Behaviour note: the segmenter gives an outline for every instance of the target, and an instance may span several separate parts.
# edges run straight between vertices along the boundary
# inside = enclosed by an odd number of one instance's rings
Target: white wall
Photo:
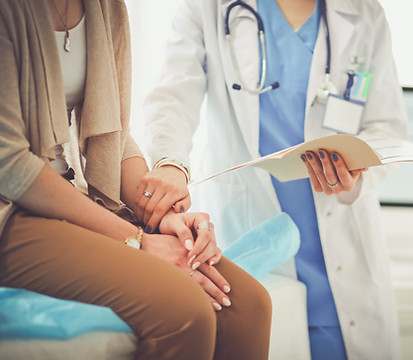
[[[144,96],[153,85],[158,74],[163,55],[163,48],[170,28],[170,24],[172,17],[176,10],[180,0],[125,0],[128,7],[131,27],[132,49],[133,69],[132,108],[131,131],[133,136],[141,144],[142,135],[141,131],[143,123],[143,118],[141,109]]]
[[[401,83],[404,86],[413,86],[413,29],[412,25],[413,5],[413,0],[379,0],[379,1],[385,10],[392,34],[393,46],[393,51],[395,56]]]

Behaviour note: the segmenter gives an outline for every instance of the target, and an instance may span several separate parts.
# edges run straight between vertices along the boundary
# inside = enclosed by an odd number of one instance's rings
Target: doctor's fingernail
[[[180,206],[180,213],[183,213],[184,211],[184,210],[183,206]]]
[[[319,151],[321,152],[318,153],[321,159],[324,159],[325,156],[323,152]]]
[[[338,161],[338,157],[337,154],[333,153],[335,154],[332,155],[333,161],[337,162]]]
[[[184,241],[184,245],[187,250],[191,250],[193,248],[193,244],[191,240],[189,239],[188,239]]]
[[[148,225],[145,229],[145,233],[151,233],[152,231],[152,230],[151,226]]]
[[[306,154],[307,157],[310,161],[312,158],[311,154]]]

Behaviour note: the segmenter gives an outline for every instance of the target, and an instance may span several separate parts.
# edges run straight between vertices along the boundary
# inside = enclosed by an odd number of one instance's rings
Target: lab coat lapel
[[[221,28],[219,30],[222,35],[220,44],[225,78],[229,95],[234,106],[234,110],[236,114],[237,121],[249,152],[249,158],[255,158],[259,156],[259,96],[255,94],[251,94],[246,91],[237,91],[232,88],[232,84],[239,83],[239,79],[235,71],[231,57],[229,46],[224,34],[224,20],[218,24]],[[249,11],[240,6],[236,6],[231,11],[229,20],[231,35],[232,46],[237,59],[240,71],[245,82],[251,87],[255,87],[260,75],[260,65],[259,44],[257,34],[257,26],[255,18]],[[233,0],[224,2],[220,8],[222,18],[225,19],[228,6],[234,2]],[[245,0],[244,2],[256,10],[256,0]],[[248,17],[251,21],[244,18]]]
[[[331,81],[337,86],[341,77],[347,69],[340,68],[343,57],[350,58],[351,54],[347,54],[343,51],[348,47],[349,42],[352,37],[355,30],[354,20],[358,15],[357,11],[350,2],[344,2],[340,0],[326,0],[327,4],[327,16],[330,33],[331,55]],[[327,57],[326,36],[325,25],[321,18],[320,22],[318,35],[314,51],[308,89],[306,107],[306,117],[311,106],[316,99],[316,93],[319,86],[324,80],[325,69],[326,65]],[[340,91],[344,89],[337,88]]]

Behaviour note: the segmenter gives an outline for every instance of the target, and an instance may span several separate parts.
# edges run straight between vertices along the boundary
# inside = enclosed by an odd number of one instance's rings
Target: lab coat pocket
[[[386,240],[385,241],[384,231],[381,225],[380,218],[380,206],[377,200],[375,193],[372,192],[354,203],[352,207],[353,220],[356,226],[356,231],[363,250],[365,259],[372,279],[375,284],[380,286],[389,281],[389,265]]]

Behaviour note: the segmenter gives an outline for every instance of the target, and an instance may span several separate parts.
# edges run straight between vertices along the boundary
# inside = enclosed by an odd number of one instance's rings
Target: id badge
[[[327,100],[325,113],[323,123],[323,127],[340,133],[344,133],[353,135],[357,135],[359,132],[362,120],[365,102],[358,100],[351,99],[346,99],[342,96],[330,94]]]

